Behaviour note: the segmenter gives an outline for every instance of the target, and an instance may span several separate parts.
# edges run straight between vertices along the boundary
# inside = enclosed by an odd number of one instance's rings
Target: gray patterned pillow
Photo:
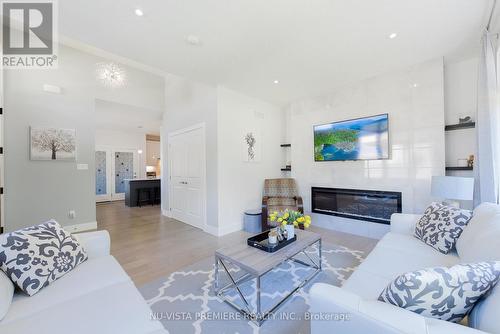
[[[425,210],[424,214],[417,223],[415,229],[414,236],[444,254],[448,254],[454,247],[463,230],[472,217],[472,211],[459,209],[434,202]]]
[[[0,235],[0,267],[17,286],[31,297],[44,287],[66,274],[87,259],[87,254],[79,243],[53,219],[45,223],[6,234]]]
[[[424,316],[454,322],[459,322],[469,313],[479,299],[490,291],[498,281],[500,276],[500,262],[481,262],[473,264],[459,264],[450,268],[442,267],[430,268],[407,273],[399,276],[383,290],[378,300],[395,305]]]

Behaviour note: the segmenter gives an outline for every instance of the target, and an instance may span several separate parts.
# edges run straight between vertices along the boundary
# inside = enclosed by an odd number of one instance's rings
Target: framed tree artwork
[[[30,127],[30,160],[63,161],[76,161],[76,129],[66,129],[42,127]]]

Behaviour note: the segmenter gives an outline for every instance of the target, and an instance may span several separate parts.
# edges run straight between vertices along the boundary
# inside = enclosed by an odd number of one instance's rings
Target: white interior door
[[[189,224],[199,228],[203,228],[205,216],[205,167],[205,148],[204,127],[196,127],[169,136],[169,147],[170,193],[170,210],[173,218]]]
[[[106,147],[97,147],[95,153],[95,160],[96,186],[95,190],[97,202],[117,200],[124,200],[125,182],[126,179],[136,178],[139,164],[137,151],[133,149],[121,149]]]

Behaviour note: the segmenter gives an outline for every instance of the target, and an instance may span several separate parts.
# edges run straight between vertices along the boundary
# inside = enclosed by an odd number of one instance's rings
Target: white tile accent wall
[[[287,115],[290,124],[289,133],[292,146],[292,176],[298,180],[306,211],[311,211],[311,186],[320,186],[344,188],[401,191],[403,198],[403,212],[414,213],[422,212],[432,200],[430,193],[431,175],[444,175],[445,159],[443,69],[442,59],[437,59],[402,70],[378,76],[338,90],[328,95],[302,100],[288,106]],[[331,162],[314,162],[313,151],[313,125],[379,114],[389,113],[391,160]],[[379,238],[388,230],[388,226],[384,225],[324,215],[314,214],[313,223],[325,227],[372,237]]]

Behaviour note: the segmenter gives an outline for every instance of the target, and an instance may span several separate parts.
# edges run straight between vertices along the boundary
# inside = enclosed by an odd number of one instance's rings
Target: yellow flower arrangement
[[[311,221],[311,217],[302,213],[298,211],[291,210],[287,210],[279,212],[275,211],[269,215],[269,219],[273,222],[278,222],[283,228],[287,225],[293,225],[301,229],[310,227]]]

